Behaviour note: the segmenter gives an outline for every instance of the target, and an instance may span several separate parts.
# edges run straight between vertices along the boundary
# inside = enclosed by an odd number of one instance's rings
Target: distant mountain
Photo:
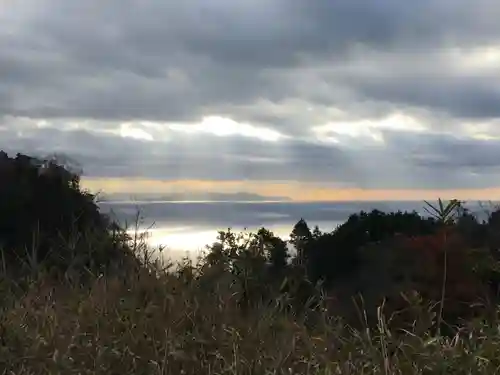
[[[141,201],[145,202],[156,201],[176,201],[208,201],[251,202],[278,201],[291,201],[291,199],[287,197],[277,196],[264,196],[257,194],[244,192],[228,193],[211,192],[207,193],[202,193],[189,192],[185,193],[157,194],[128,194],[120,193],[99,195],[99,202],[126,201]]]

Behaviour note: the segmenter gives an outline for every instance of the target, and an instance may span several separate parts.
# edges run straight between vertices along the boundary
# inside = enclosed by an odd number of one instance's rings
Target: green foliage
[[[451,224],[455,221],[458,211],[462,206],[461,202],[455,199],[449,201],[447,205],[444,205],[442,200],[438,198],[438,205],[433,205],[426,201],[424,201],[427,206],[425,209],[429,214],[438,220],[438,222],[445,224]]]

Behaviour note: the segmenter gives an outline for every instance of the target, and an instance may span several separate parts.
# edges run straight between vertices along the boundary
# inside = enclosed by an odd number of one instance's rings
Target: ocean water
[[[394,211],[416,211],[423,215],[426,214],[423,201],[357,202],[219,202],[125,202],[103,202],[99,204],[103,212],[109,213],[123,225],[128,224],[129,229],[133,232],[138,218],[138,228],[141,232],[147,229],[149,243],[154,247],[161,245],[166,247],[172,258],[185,256],[196,257],[205,246],[215,241],[219,230],[231,229],[237,232],[244,230],[253,231],[263,226],[271,230],[277,235],[286,239],[297,221],[303,217],[312,229],[317,224],[322,231],[332,231],[354,213],[376,209],[387,212]],[[476,212],[481,211],[478,206],[472,206],[472,211]]]

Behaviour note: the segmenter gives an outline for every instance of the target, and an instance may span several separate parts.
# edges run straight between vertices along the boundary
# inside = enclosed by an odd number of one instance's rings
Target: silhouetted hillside
[[[123,231],[107,217],[101,214],[92,194],[80,188],[80,176],[61,165],[55,160],[43,160],[19,154],[11,158],[3,152],[0,155],[0,247],[2,251],[3,261],[10,272],[16,273],[22,270],[42,268],[59,273],[64,273],[70,271],[81,272],[85,269],[96,272],[114,266],[130,257],[124,244]]]

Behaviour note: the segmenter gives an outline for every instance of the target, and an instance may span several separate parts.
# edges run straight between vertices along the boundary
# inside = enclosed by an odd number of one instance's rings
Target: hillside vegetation
[[[95,196],[81,189],[79,174],[55,159],[41,160],[23,155],[13,157],[0,153],[0,374],[449,374],[494,374],[500,370],[499,287],[500,211],[493,207],[486,220],[479,222],[459,201],[422,203],[429,210],[430,218],[423,218],[415,212],[357,212],[332,232],[322,232],[300,219],[292,229],[290,241],[298,251],[292,257],[285,242],[263,227],[255,233],[220,232],[218,239],[195,264],[187,260],[175,268],[154,255],[140,236],[132,238],[113,220],[99,212]]]

